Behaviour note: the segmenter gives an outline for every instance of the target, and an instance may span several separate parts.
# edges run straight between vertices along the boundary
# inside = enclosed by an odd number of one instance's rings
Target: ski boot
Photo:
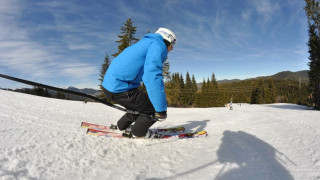
[[[110,129],[114,130],[118,130],[118,129],[117,125],[111,124],[110,127]]]
[[[124,137],[128,138],[132,138],[133,136],[131,130],[131,126],[126,129],[124,131],[122,135]]]
[[[162,136],[162,134],[158,134],[158,133],[151,130],[148,130],[148,131],[145,137],[143,138],[154,139],[161,138]]]

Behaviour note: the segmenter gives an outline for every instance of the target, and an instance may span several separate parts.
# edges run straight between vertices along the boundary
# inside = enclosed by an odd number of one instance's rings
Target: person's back
[[[165,59],[167,55],[167,51],[165,46],[163,42],[163,38],[158,34],[146,34],[144,38],[139,41],[131,46],[127,48],[114,59],[110,65],[105,75],[104,80],[102,85],[111,92],[115,93],[119,93],[127,91],[134,88],[137,88],[142,80],[142,76],[144,73],[144,66],[146,63],[147,67],[145,68],[151,67],[155,65],[162,64]],[[149,53],[150,58],[154,58],[152,59],[146,59],[147,53]],[[161,59],[160,63],[152,60],[157,58],[158,62]],[[146,62],[146,60],[150,60],[150,62]]]

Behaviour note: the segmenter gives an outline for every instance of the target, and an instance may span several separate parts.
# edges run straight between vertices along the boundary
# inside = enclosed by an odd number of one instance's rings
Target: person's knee
[[[124,130],[128,128],[135,120],[136,119],[136,115],[130,114],[131,113],[127,113],[123,115],[117,123],[118,129],[120,130]]]
[[[119,121],[118,120],[117,125],[118,129],[121,131],[126,129],[127,128],[127,124],[122,123]]]

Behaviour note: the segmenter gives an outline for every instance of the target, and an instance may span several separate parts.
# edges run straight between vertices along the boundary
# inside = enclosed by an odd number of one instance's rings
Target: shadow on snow
[[[223,134],[222,142],[217,153],[218,161],[224,165],[224,166],[217,175],[216,180],[244,179],[249,180],[259,179],[260,180],[266,179],[281,180],[292,180],[294,179],[290,173],[279,161],[283,163],[289,163],[295,165],[297,165],[289,159],[285,155],[278,151],[269,144],[252,135],[245,132],[240,131],[236,132],[230,131],[225,131]],[[239,167],[223,172],[225,167],[232,164],[235,164]],[[281,158],[277,155],[281,155]]]
[[[205,164],[171,176],[162,178],[151,178],[148,180],[172,179],[194,173],[205,168],[213,167],[213,171],[216,171],[215,177],[208,177],[208,179],[223,180],[237,180],[241,179],[250,180],[270,180],[268,179],[277,180],[293,180],[294,178],[286,168],[281,164],[288,164],[296,166],[296,164],[282,153],[277,150],[269,144],[251,134],[241,131],[236,132],[232,131],[224,131],[220,146],[217,152],[217,160]],[[191,122],[189,129],[196,125],[202,128],[203,124]],[[216,166],[214,167],[217,162],[219,166],[223,165],[218,171]]]

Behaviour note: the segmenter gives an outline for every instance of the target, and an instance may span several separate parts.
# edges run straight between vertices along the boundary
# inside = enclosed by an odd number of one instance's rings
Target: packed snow
[[[116,122],[124,113],[99,103],[61,100],[34,96],[15,92],[0,90],[0,179],[66,179],[137,180],[197,179],[206,180],[254,179],[283,180],[299,179],[304,180],[320,179],[320,113],[304,106],[288,104],[255,105],[243,104],[233,104],[233,111],[227,107],[221,108],[168,108],[168,120],[161,122],[157,122],[152,128],[185,126],[187,133],[206,129],[208,136],[204,138],[182,139],[166,139],[158,140],[142,139],[110,138],[88,135],[86,133],[86,129],[80,127],[81,121],[107,125]]]

